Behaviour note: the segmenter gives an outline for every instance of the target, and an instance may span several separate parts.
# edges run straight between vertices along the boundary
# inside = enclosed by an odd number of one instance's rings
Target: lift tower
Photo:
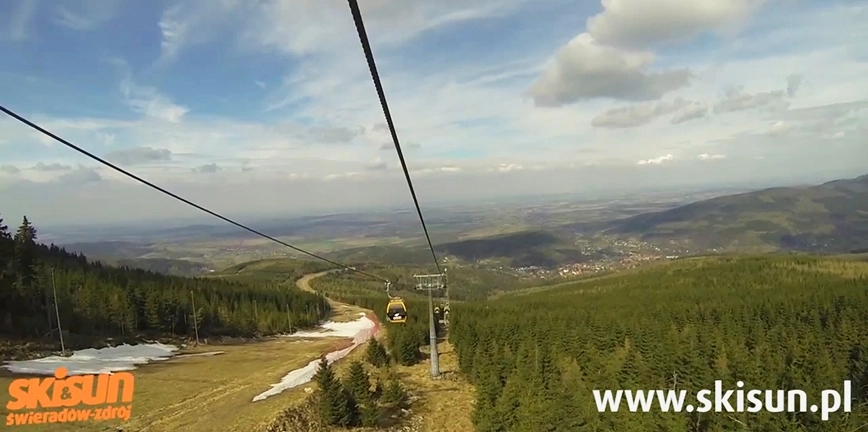
[[[429,337],[430,341],[431,377],[436,379],[440,377],[439,362],[437,343],[436,325],[433,308],[433,291],[443,290],[446,285],[446,275],[444,273],[431,275],[414,275],[417,290],[423,290],[428,292]]]

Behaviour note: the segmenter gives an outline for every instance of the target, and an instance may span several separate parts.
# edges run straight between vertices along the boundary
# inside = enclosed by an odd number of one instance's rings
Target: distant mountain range
[[[691,252],[748,252],[793,251],[824,253],[868,252],[868,174],[854,179],[837,180],[814,186],[780,187],[707,199],[665,210],[649,212],[610,221],[577,223],[553,226],[543,224],[539,229],[435,244],[438,255],[456,257],[464,261],[495,260],[514,267],[533,266],[553,266],[602,258],[614,252],[605,249],[580,251],[574,242],[574,233],[606,234],[618,237],[636,237],[661,246],[671,241],[689,244]],[[200,274],[209,270],[206,265],[195,261],[208,261],[204,256],[161,256],[155,245],[123,241],[66,244],[67,248],[107,261],[179,275]],[[333,237],[365,227],[370,237],[413,235],[419,230],[415,220],[406,215],[391,221],[382,216],[354,217],[350,215],[332,215],[297,221],[290,227],[284,227],[282,234],[301,231],[305,235],[332,233]],[[428,263],[432,257],[424,245],[408,246],[394,244],[351,248],[324,253],[330,258],[342,262],[357,263],[376,261],[398,264]],[[449,223],[443,226],[467,225],[473,217],[456,212],[443,216]],[[172,232],[174,242],[183,240],[182,232]],[[161,258],[187,258],[182,260]]]
[[[781,187],[709,199],[663,211],[646,213],[594,226],[594,230],[612,234],[637,235],[648,241],[675,239],[687,239],[704,248],[740,249],[745,248],[763,248],[802,251],[840,253],[859,251],[868,248],[868,174],[853,179],[837,180],[814,186],[802,187]]]

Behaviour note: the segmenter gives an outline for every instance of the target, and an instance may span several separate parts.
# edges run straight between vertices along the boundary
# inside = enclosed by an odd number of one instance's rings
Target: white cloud
[[[792,75],[788,77],[787,81],[787,85],[786,92],[788,97],[795,97],[801,86],[803,79],[803,75]]]
[[[39,0],[22,0],[15,6],[11,6],[8,2],[5,6],[11,8],[11,13],[7,16],[5,20],[0,20],[0,41],[6,40],[15,42],[24,40],[31,36],[31,32],[32,23],[38,12]]]
[[[581,33],[560,50],[553,60],[530,90],[531,95],[538,106],[559,106],[583,100],[599,98],[608,98],[628,100],[653,100],[687,85],[691,76],[689,69],[681,69],[659,72],[648,71],[655,58],[654,54],[649,52],[630,52],[600,45],[588,33]]]
[[[80,167],[70,172],[61,175],[53,180],[56,182],[68,186],[80,185],[102,181],[102,177],[95,168],[80,166]]]
[[[781,90],[761,92],[751,94],[744,92],[742,88],[734,88],[728,90],[724,98],[715,105],[714,110],[715,113],[725,113],[752,109],[754,108],[769,107],[777,109],[784,109],[788,104],[784,99],[786,92]]]
[[[591,125],[595,127],[612,128],[624,128],[640,126],[649,123],[657,118],[674,113],[678,113],[671,122],[678,123],[701,117],[700,112],[704,116],[705,108],[698,102],[685,100],[680,97],[670,102],[663,101],[652,104],[642,104],[612,109],[598,115],[592,119]]]
[[[364,166],[365,169],[371,171],[380,171],[388,169],[389,165],[385,162],[378,158]]]
[[[76,30],[92,30],[104,23],[112,19],[118,11],[120,4],[120,0],[79,0],[77,1],[71,1],[66,4],[57,7],[55,22],[60,25]],[[77,3],[78,7],[72,6]]]
[[[33,167],[34,170],[39,171],[67,171],[73,168],[71,166],[57,163],[47,164],[40,162]]]
[[[20,173],[20,169],[13,165],[9,164],[2,164],[4,165],[0,165],[0,173],[8,174],[10,175],[14,175]]]
[[[698,159],[706,161],[707,160],[713,160],[724,159],[726,155],[718,154],[712,154],[704,153],[697,156]]]
[[[160,119],[173,123],[179,123],[190,110],[186,107],[176,104],[164,95],[160,94],[158,90],[154,87],[142,86],[137,85],[130,77],[125,77],[121,83],[120,89],[128,105],[133,109],[149,117]]]
[[[768,0],[701,0],[688,2],[677,0],[602,0],[604,11],[588,19],[586,32],[579,34],[560,50],[531,89],[530,93],[538,106],[557,106],[595,98],[609,98],[627,100],[654,100],[689,85],[694,75],[688,68],[650,70],[656,58],[651,48],[663,42],[684,42],[704,32],[727,30],[731,32]]]
[[[776,121],[770,125],[769,130],[768,128],[768,133],[774,135],[785,135],[789,132],[793,130],[793,126],[791,124],[784,121]]]
[[[762,0],[697,0],[693,1],[673,0],[601,0],[605,11],[588,19],[587,24],[588,32],[601,43],[624,48],[642,49],[664,42],[683,42],[703,32],[728,30],[732,24],[742,23],[747,17],[766,1]]]
[[[154,149],[150,147],[135,147],[126,149],[114,151],[107,154],[106,159],[125,165],[133,165],[143,163],[164,161],[168,161],[172,159],[172,152],[166,149]]]
[[[520,170],[524,169],[522,165],[514,164],[500,164],[497,169],[500,172],[507,172]]]
[[[294,55],[301,55],[345,49],[351,47],[358,49],[358,42],[347,2],[339,0],[278,0],[266,3],[252,11],[250,19],[258,25],[246,28],[245,39],[248,43]],[[436,2],[417,0],[377,0],[360,4],[368,35],[374,46],[382,45],[393,46],[411,41],[415,37],[422,33],[458,23],[507,15],[529,0],[478,0],[469,2],[464,0],[443,0]]]
[[[205,164],[198,167],[193,170],[200,173],[208,174],[212,174],[222,170],[221,169],[216,163],[211,163],[209,164]]]
[[[237,13],[246,6],[252,6],[253,2],[242,2],[238,0],[210,1],[196,0],[176,1],[165,9],[158,24],[161,35],[161,55],[157,61],[157,65],[164,65],[173,61],[186,49],[190,49],[208,42],[217,35],[230,29],[233,19],[237,19],[242,16]]]
[[[675,158],[670,154],[666,154],[666,155],[655,158],[644,160],[637,161],[637,165],[646,165],[650,164],[653,165],[657,165],[661,164],[665,162],[671,161]]]
[[[708,110],[708,106],[700,102],[693,101],[688,105],[683,108],[672,117],[671,122],[673,124],[678,124],[697,119],[706,117]]]

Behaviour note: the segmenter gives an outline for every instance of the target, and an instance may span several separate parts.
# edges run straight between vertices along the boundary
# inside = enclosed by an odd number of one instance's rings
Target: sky
[[[421,203],[517,195],[574,192],[594,194],[645,187],[684,187],[736,182],[809,181],[868,174],[868,9],[864,2],[836,0],[609,0],[581,2],[561,0],[358,0],[394,122]],[[326,212],[348,207],[412,206],[411,200],[347,3],[341,0],[160,0],[133,3],[116,0],[7,0],[0,3],[0,103],[51,132],[174,193],[230,217]],[[196,216],[192,209],[138,183],[4,115],[0,124],[0,213],[9,222],[25,214],[37,224],[152,220]]]

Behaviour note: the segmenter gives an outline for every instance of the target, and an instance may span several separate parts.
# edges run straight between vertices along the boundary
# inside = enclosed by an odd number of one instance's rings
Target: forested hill
[[[247,336],[288,331],[290,319],[294,328],[314,325],[328,314],[329,305],[323,297],[274,283],[253,284],[227,281],[215,278],[188,278],[164,275],[140,269],[107,266],[97,262],[90,262],[81,254],[70,253],[57,246],[37,244],[37,230],[26,218],[13,234],[0,218],[0,339],[37,339],[49,334],[57,327],[52,286],[56,287],[57,305],[63,330],[73,337],[66,340],[87,340],[95,337],[194,336],[194,315],[198,321],[199,335],[204,337],[218,335]]]
[[[637,234],[648,240],[683,238],[692,240],[704,247],[727,247],[766,246],[789,250],[842,253],[868,248],[868,174],[854,179],[837,180],[810,187],[781,187],[708,199],[660,212],[646,213],[611,222],[602,228],[612,233],[625,234]]]
[[[454,304],[449,337],[458,354],[461,371],[471,377],[477,391],[475,423],[479,432],[594,431],[685,431],[689,432],[734,431],[856,431],[868,424],[868,262],[799,257],[764,257],[760,258],[701,258],[677,261],[630,274],[607,276],[552,289],[481,303]],[[836,388],[842,394],[844,380],[852,380],[852,413],[832,413],[829,422],[820,422],[819,413],[768,412],[776,406],[787,408],[772,395],[772,404],[757,412],[661,412],[655,405],[649,413],[629,413],[624,397],[618,413],[598,413],[592,390],[639,390],[672,389],[687,391],[684,405],[698,403],[693,397],[700,389],[714,389],[714,380],[722,380],[724,390],[736,390],[738,381],[744,381],[744,394],[753,389],[803,390],[808,395],[807,406],[818,404],[821,391]],[[754,404],[745,398],[745,408]],[[730,402],[736,408],[736,395]]]

